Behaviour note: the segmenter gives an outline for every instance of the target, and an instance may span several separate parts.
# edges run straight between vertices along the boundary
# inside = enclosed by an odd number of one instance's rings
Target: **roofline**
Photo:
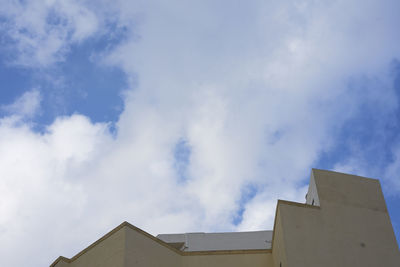
[[[119,225],[94,242],[71,258],[67,258],[63,256],[59,256],[49,267],[55,267],[58,262],[63,261],[69,263],[71,263],[97,245],[112,235],[120,230],[124,227],[127,227],[149,238],[163,246],[182,256],[207,255],[216,255],[239,254],[257,254],[270,253],[273,251],[270,249],[260,249],[238,250],[222,250],[200,251],[181,251],[171,246],[167,243],[159,239],[126,221],[125,221]]]
[[[205,255],[221,255],[240,254],[265,254],[272,253],[272,249],[251,249],[245,250],[247,249],[243,249],[241,250],[220,250],[200,251],[180,251],[179,255],[186,256]]]
[[[207,255],[217,255],[240,254],[254,254],[271,253],[273,248],[274,241],[275,235],[275,229],[279,205],[283,204],[300,207],[307,208],[320,209],[320,207],[301,203],[288,201],[284,200],[278,200],[275,215],[272,239],[271,245],[271,249],[260,249],[238,250],[221,250],[199,251],[182,251],[175,248],[171,246],[167,243],[159,239],[139,228],[125,221],[116,227],[94,242],[71,258],[60,256],[49,266],[54,267],[58,262],[63,261],[69,263],[71,263],[91,249],[121,229],[126,226],[135,231],[149,238],[163,246],[182,256]]]
[[[276,208],[274,221],[273,232],[272,240],[271,245],[271,252],[273,249],[275,234],[275,232],[277,217],[278,210],[280,205],[287,205],[300,207],[305,208],[318,209],[322,209],[318,206],[315,206],[303,203],[295,202],[284,200],[282,200],[278,199]]]
[[[367,177],[354,174],[341,172],[329,170],[320,169],[316,168],[312,168],[311,170],[313,173],[314,169],[316,171],[324,172],[335,173],[348,176],[351,176],[355,178],[360,178],[364,179],[373,180],[380,183],[380,179],[371,177]]]
[[[176,233],[159,234],[155,237],[157,238],[157,236],[170,235],[179,235],[196,234],[228,234],[245,233],[252,233],[267,232],[271,232],[274,230],[257,230],[253,231],[243,231],[237,232],[233,231],[221,232],[194,232]]]

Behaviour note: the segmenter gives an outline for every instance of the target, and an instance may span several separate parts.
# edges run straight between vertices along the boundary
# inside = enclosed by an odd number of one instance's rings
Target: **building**
[[[265,231],[230,233],[205,233],[165,234],[155,237],[130,224],[125,222],[70,259],[59,257],[50,267],[153,267],[157,266],[176,267],[227,266],[231,267],[248,266],[259,267],[368,267],[400,267],[400,254],[379,181],[374,179],[328,171],[313,169],[305,203],[300,203],[278,200],[273,231]]]

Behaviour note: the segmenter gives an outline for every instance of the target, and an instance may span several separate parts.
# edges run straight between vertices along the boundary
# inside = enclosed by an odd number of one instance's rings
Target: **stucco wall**
[[[276,215],[274,226],[273,246],[272,253],[273,265],[274,267],[287,266],[287,262],[286,251],[285,245],[286,243],[284,239],[285,235],[283,233],[284,230],[282,226],[281,211],[282,210],[278,209],[277,208]]]
[[[165,243],[145,232],[127,223],[123,223],[112,231],[71,259],[62,259],[51,266],[58,267],[160,267],[225,267],[240,267],[244,266],[261,267],[272,267],[272,256],[271,251],[250,250],[246,252],[242,251],[197,252],[182,252],[170,247]]]
[[[279,203],[278,207],[282,224],[285,244],[287,255],[288,265],[283,267],[321,266],[330,267],[342,266],[357,267],[380,266],[391,267],[400,266],[399,252],[381,189],[378,180],[368,179],[355,176],[318,170],[313,170],[321,208],[297,203],[283,202]]]
[[[124,243],[125,245],[125,234],[123,228],[108,237],[89,249],[72,261],[68,267],[111,267],[109,266],[118,267],[124,267],[124,257],[123,257],[125,250]]]
[[[259,267],[272,267],[272,253],[259,253],[255,254],[251,253],[249,254],[238,254],[210,255],[199,255],[183,256],[183,263],[182,267],[242,267],[246,266]]]
[[[154,240],[154,237],[150,237],[126,226],[126,242],[125,265],[127,267],[156,267],[160,266],[169,267],[177,267],[181,266],[182,261],[181,257],[178,253]]]
[[[400,267],[400,254],[379,182],[378,180],[338,173],[319,170],[313,170],[307,204],[312,203],[312,198],[317,206],[279,200],[276,212],[272,250],[220,251],[183,252],[178,250],[149,234],[125,222],[119,226],[71,259],[60,257],[51,267],[204,267],[239,267],[243,266],[262,267],[373,267],[381,266],[390,267]]]

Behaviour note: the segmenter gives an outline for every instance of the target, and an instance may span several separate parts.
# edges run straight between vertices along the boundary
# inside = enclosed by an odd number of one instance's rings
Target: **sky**
[[[400,15],[400,2],[396,0],[271,1],[251,0],[156,1],[0,0],[0,266],[48,266],[60,255],[70,257],[125,220],[152,234],[189,232],[242,231],[272,229],[277,199],[303,202],[312,168],[326,169],[380,179],[396,236],[400,241]]]

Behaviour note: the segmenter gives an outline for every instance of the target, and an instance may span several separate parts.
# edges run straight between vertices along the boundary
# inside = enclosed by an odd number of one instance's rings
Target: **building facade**
[[[125,222],[70,259],[60,256],[50,267],[154,267],[158,266],[173,267],[226,267],[252,266],[257,267],[381,267],[400,267],[400,254],[380,184],[378,180],[335,172],[313,169],[311,175],[309,187],[305,203],[300,203],[278,200],[273,231],[264,231],[229,233],[203,233],[165,234],[155,237],[130,224]]]

